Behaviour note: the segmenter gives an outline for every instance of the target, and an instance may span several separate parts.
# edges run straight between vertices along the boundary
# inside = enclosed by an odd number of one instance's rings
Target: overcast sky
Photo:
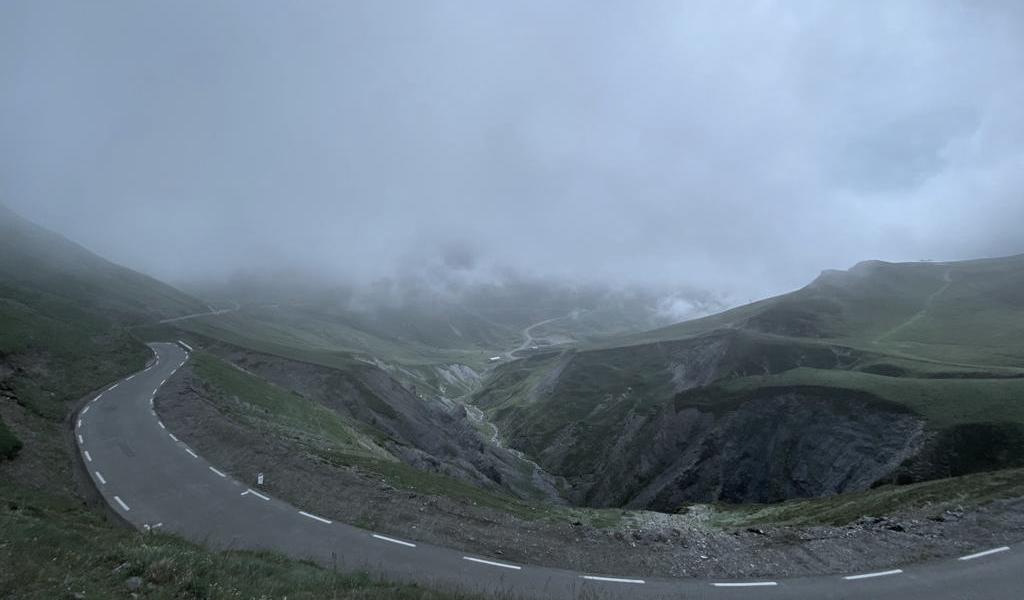
[[[362,282],[439,263],[479,273],[499,268],[574,280],[687,284],[746,298],[801,286],[825,268],[845,268],[862,259],[964,258],[1024,252],[1024,2],[971,1],[603,2],[271,1],[63,2],[6,0],[0,8],[0,202],[118,262],[174,282],[249,269],[295,267]]]

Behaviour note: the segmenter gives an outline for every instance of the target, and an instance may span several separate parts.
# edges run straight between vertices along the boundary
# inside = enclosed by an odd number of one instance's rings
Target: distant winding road
[[[522,330],[523,342],[516,348],[505,353],[507,358],[514,358],[516,352],[524,351],[534,344],[534,340],[531,331],[536,328],[546,324],[564,319],[567,316],[562,316],[541,321],[528,326]]]
[[[159,389],[189,357],[186,349],[174,344],[151,344],[156,357],[150,367],[110,386],[81,409],[73,425],[83,464],[106,502],[138,530],[157,528],[218,549],[270,549],[346,569],[366,569],[392,579],[487,593],[511,593],[514,597],[548,599],[603,598],[748,599],[1017,600],[1024,596],[1024,551],[1023,547],[979,548],[976,555],[878,572],[799,578],[731,581],[614,576],[510,563],[496,557],[476,555],[379,534],[326,519],[252,489],[205,461],[163,425],[151,402]]]
[[[158,322],[161,324],[165,324],[183,321],[205,316],[220,315],[236,311],[240,309],[239,303],[234,302],[235,306],[233,308],[221,309],[215,309],[211,306],[207,307],[211,310],[203,312],[196,313],[165,319]]]

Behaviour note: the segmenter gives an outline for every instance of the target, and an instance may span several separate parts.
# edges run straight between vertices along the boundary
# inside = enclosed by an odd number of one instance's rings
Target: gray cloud
[[[13,1],[0,10],[0,201],[111,258],[172,281],[225,276],[238,270],[298,268],[346,281],[368,281],[441,267],[485,278],[511,271],[579,281],[657,283],[722,290],[739,301],[803,284],[823,268],[845,267],[861,259],[963,258],[1024,251],[1017,228],[1024,215],[1024,15],[1018,2],[784,2],[525,2],[256,2],[91,3]]]

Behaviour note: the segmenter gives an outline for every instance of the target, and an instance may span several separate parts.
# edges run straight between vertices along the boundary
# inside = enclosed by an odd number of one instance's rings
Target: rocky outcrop
[[[842,393],[822,388],[780,388],[759,390],[751,395],[720,399],[734,406],[726,413],[688,406],[677,409],[671,405],[650,418],[635,414],[623,424],[622,435],[603,452],[599,470],[585,474],[567,474],[555,453],[543,453],[542,464],[548,471],[565,476],[573,485],[570,499],[580,504],[597,507],[618,506],[674,512],[686,502],[775,502],[791,498],[821,496],[868,488],[876,481],[891,474],[904,460],[918,452],[923,440],[924,420],[895,405],[887,405],[865,394]]]
[[[971,473],[1024,466],[1024,425],[1014,422],[984,422],[957,424],[929,434],[920,451],[901,465],[886,482],[905,484],[947,477],[954,477]]]

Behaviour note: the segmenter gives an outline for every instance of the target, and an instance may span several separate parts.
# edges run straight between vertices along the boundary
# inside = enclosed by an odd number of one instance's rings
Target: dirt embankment
[[[932,514],[926,511],[883,519],[868,519],[847,527],[776,528],[723,530],[709,525],[704,509],[677,516],[650,512],[613,513],[619,523],[604,528],[583,513],[537,506],[536,515],[508,513],[463,500],[400,488],[365,470],[330,464],[305,451],[300,440],[278,438],[246,427],[222,413],[211,399],[204,396],[203,386],[187,365],[162,388],[156,399],[157,410],[168,427],[211,462],[245,482],[253,481],[257,471],[266,474],[264,490],[303,509],[380,532],[513,561],[620,575],[730,577],[780,576],[869,570],[972,551],[979,547],[1014,541],[1024,536],[1024,501],[998,503],[967,514]]]

